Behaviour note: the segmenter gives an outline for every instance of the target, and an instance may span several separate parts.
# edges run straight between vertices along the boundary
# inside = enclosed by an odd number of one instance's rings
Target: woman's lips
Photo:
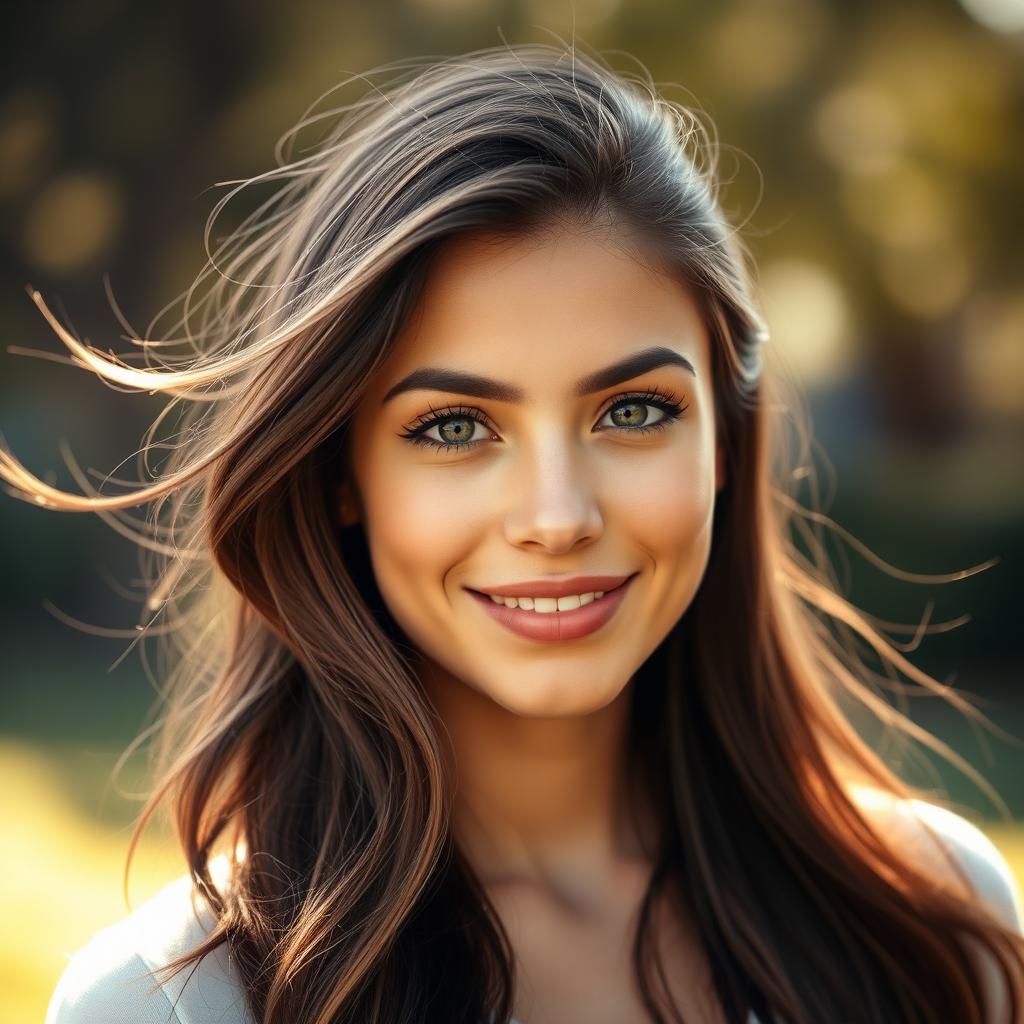
[[[603,597],[577,609],[547,613],[540,613],[497,604],[487,595],[467,588],[469,593],[494,620],[511,632],[527,639],[539,642],[556,643],[581,638],[594,632],[607,623],[623,601],[636,575],[634,574],[618,587],[605,593]]]

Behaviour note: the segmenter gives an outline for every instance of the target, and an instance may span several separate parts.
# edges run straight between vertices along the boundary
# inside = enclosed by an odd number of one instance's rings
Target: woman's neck
[[[452,833],[483,885],[524,884],[565,896],[605,892],[626,866],[649,860],[651,834],[641,837],[632,816],[640,809],[628,780],[627,743],[631,682],[609,704],[586,716],[531,718],[509,712],[484,695],[434,666],[421,677],[426,691],[444,723],[450,738],[449,769],[454,790]]]

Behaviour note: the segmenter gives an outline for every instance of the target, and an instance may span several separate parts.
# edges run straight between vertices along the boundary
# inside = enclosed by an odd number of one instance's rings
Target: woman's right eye
[[[445,451],[456,449],[463,450],[475,447],[487,438],[477,436],[474,440],[475,426],[480,425],[485,431],[492,429],[477,410],[463,408],[450,408],[438,410],[432,410],[430,414],[419,417],[407,431],[398,435],[415,444]],[[440,438],[428,437],[426,431],[436,429],[441,433]]]
[[[482,437],[473,438],[477,426],[483,427],[485,431],[489,428],[482,421],[468,416],[448,416],[434,420],[412,435],[403,435],[416,444],[447,450],[455,448],[462,449],[473,447],[487,439]],[[442,439],[427,436],[426,431],[438,429]]]

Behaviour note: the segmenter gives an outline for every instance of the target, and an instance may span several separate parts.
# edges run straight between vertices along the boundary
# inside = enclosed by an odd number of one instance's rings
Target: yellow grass
[[[138,849],[129,881],[130,908],[123,903],[121,882],[130,829],[108,824],[84,811],[69,794],[67,772],[76,762],[70,753],[59,761],[49,751],[3,739],[0,743],[0,864],[5,925],[0,931],[0,1021],[42,1021],[50,997],[68,955],[80,947],[100,928],[116,920],[185,871],[185,864],[166,834],[151,826]],[[1024,827],[993,824],[983,829],[1013,868],[1018,880],[1024,879]],[[113,765],[112,755],[102,765]]]

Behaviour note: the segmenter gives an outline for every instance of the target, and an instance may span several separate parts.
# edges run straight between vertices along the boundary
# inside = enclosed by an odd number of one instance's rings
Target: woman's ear
[[[338,514],[338,520],[341,526],[345,527],[354,525],[360,521],[361,515],[359,503],[349,482],[345,480],[335,486],[335,504]]]

